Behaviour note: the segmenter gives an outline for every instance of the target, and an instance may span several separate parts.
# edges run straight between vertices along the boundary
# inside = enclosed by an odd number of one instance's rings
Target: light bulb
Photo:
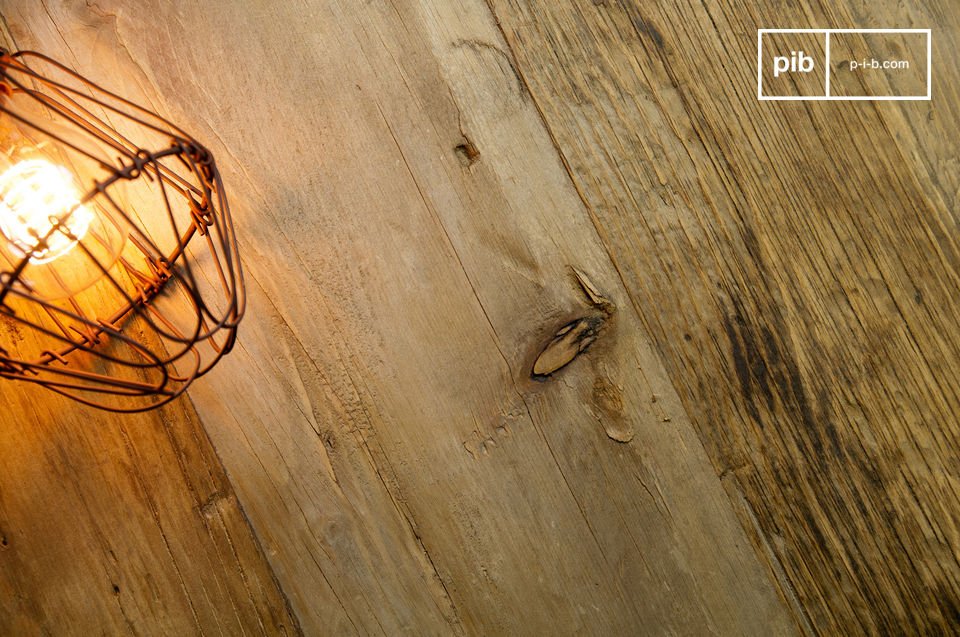
[[[93,212],[80,201],[80,194],[71,173],[65,168],[44,159],[28,159],[17,162],[0,175],[0,229],[12,253],[22,258],[27,256],[34,265],[48,263],[68,254],[87,233],[94,218]]]

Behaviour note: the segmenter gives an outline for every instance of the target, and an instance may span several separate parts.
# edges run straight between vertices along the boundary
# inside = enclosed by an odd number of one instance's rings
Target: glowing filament
[[[39,264],[51,262],[69,252],[86,234],[94,217],[93,213],[80,202],[80,196],[70,172],[63,167],[41,159],[19,161],[0,176],[0,230],[16,256],[21,258],[29,256],[31,262]]]

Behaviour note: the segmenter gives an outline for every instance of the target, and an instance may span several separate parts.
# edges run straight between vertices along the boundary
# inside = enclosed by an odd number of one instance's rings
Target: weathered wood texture
[[[491,0],[523,75],[641,317],[734,501],[743,496],[750,507],[743,524],[758,527],[757,543],[798,596],[810,625],[821,634],[954,632],[960,621],[958,466],[960,395],[957,155],[960,7],[956,2],[687,2]],[[904,103],[760,103],[756,98],[756,29],[763,27],[863,27],[934,28],[933,102]],[[838,57],[833,72],[845,72]]]
[[[0,382],[0,635],[229,634],[298,634],[298,628],[189,399],[150,414],[122,418],[84,408],[36,387]],[[7,347],[31,349],[34,336],[6,320],[1,326]],[[3,47],[17,45],[3,27],[0,32]]]
[[[124,419],[73,412],[72,402],[5,384],[0,387],[3,435],[0,439],[0,635],[187,634],[297,634],[297,624],[289,614],[273,576],[189,402],[150,415]]]
[[[251,305],[238,351],[190,394],[304,630],[312,634],[548,634],[557,632],[635,635],[645,628],[688,634],[790,633],[794,625],[770,575],[757,558],[639,323],[639,319],[519,77],[487,6],[475,0],[464,3],[404,2],[223,3],[8,3],[4,13],[19,45],[41,48],[95,77],[143,97],[210,143],[231,190],[247,265]],[[536,359],[545,373],[575,355],[573,363],[543,380],[531,378]]]
[[[99,585],[99,573],[150,562],[156,533],[181,552],[163,562],[151,579],[129,576],[119,585],[139,613],[126,625],[138,632],[295,632],[238,516],[220,461],[305,634],[824,634],[952,629],[957,615],[957,68],[941,65],[935,73],[935,102],[895,105],[759,104],[755,98],[756,28],[762,26],[940,26],[934,37],[948,50],[958,43],[957,9],[936,1],[921,10],[851,1],[639,3],[614,0],[0,1],[0,11],[20,47],[40,49],[177,120],[214,150],[232,197],[249,281],[250,305],[238,349],[190,392],[218,458],[208,451],[188,402],[141,421],[100,418],[78,408],[56,425],[48,397],[26,391],[11,410],[14,432],[52,431],[63,442],[9,442],[11,458],[104,447],[95,468],[109,476],[129,474],[131,461],[153,463],[166,500],[150,500],[148,479],[109,491],[80,479],[82,501],[100,502],[83,524],[130,528],[123,559],[104,557],[92,531],[52,553],[68,565],[73,589]],[[28,472],[40,485],[56,483],[56,466],[26,464],[1,479],[0,530],[14,523],[27,540],[0,553],[1,581],[15,581],[27,617],[80,618],[111,633],[121,609],[104,606],[108,597],[88,606],[51,582],[45,540],[73,528],[49,521],[63,503],[8,505],[9,486]],[[203,536],[193,501],[213,498],[241,549],[224,568],[208,561],[222,552],[221,535]],[[178,583],[163,564],[178,564],[199,579]],[[248,601],[230,603],[241,564]],[[114,520],[126,502],[142,502],[127,519]],[[218,586],[222,596],[196,601],[194,593]],[[216,487],[193,486],[201,470]]]

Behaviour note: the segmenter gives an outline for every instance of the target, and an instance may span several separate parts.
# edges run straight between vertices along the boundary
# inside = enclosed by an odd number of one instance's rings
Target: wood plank
[[[305,632],[312,634],[519,634],[582,633],[790,634],[795,626],[774,580],[757,559],[588,216],[522,83],[487,6],[480,0],[459,3],[310,1],[302,3],[99,2],[14,3],[4,14],[20,41],[71,61],[78,69],[145,98],[211,144],[230,189],[249,279],[250,307],[238,349],[190,394]]]
[[[150,414],[119,417],[85,408],[33,385],[5,381],[0,384],[0,459],[0,635],[181,634],[292,635],[300,632],[189,399]],[[11,321],[2,321],[5,344],[29,350],[36,336]],[[0,31],[3,46],[14,47],[18,44],[4,28]]]
[[[0,479],[0,633],[7,635],[66,634],[295,634],[299,632],[247,522],[188,401],[149,416],[118,418],[78,409],[72,403],[36,389],[0,384],[4,434],[0,439],[3,469]]]
[[[953,62],[960,32],[960,7],[954,2],[736,2],[724,1],[645,3],[632,0],[557,3],[546,0],[490,0],[529,89],[636,307],[733,501],[744,500],[743,524],[759,529],[755,541],[786,587],[795,591],[811,628],[822,634],[952,633],[960,620],[957,454],[960,429],[960,356],[956,145],[958,68]],[[934,28],[934,102],[876,103],[760,103],[756,98],[756,29],[763,27],[862,27]]]

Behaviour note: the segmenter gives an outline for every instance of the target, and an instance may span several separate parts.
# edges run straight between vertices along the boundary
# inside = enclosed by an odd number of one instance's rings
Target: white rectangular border
[[[932,29],[809,29],[805,28],[793,29],[765,29],[758,29],[758,72],[757,99],[762,101],[931,101],[932,77]],[[927,91],[925,96],[836,96],[830,95],[829,58],[829,36],[833,33],[902,33],[927,34]],[[769,33],[821,33],[826,34],[826,81],[825,94],[821,96],[769,96],[763,94],[762,74],[763,58],[763,35]]]

